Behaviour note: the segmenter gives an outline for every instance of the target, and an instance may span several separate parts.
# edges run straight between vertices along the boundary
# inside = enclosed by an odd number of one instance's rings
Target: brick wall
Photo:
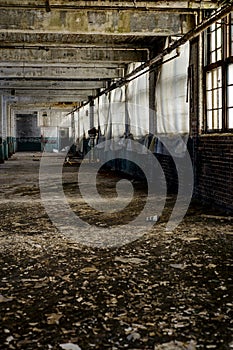
[[[157,158],[162,168],[166,180],[167,192],[170,193],[176,194],[178,191],[178,177],[174,160],[173,159],[171,156],[159,154],[156,154],[156,158]]]
[[[190,154],[192,158],[194,166],[195,183],[194,196],[213,206],[218,206],[228,210],[233,211],[233,179],[232,175],[233,171],[233,134],[211,134],[201,135],[198,114],[198,86],[200,74],[198,67],[198,38],[197,38],[191,42],[191,58],[190,63],[192,70],[192,78],[190,95],[191,99],[190,104],[190,137],[192,141],[192,147],[190,147]]]
[[[233,135],[204,135],[199,137],[199,140],[197,150],[197,173],[198,175],[196,187],[196,195],[205,201],[223,207],[232,211],[233,209],[233,139]]]

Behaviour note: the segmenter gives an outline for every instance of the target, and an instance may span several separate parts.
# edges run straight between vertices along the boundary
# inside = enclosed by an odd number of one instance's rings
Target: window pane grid
[[[206,73],[206,96],[207,118],[207,129],[212,130],[216,129],[220,129],[222,126],[222,68],[218,67]]]
[[[205,69],[206,73],[205,95],[206,121],[205,125],[207,131],[225,131],[228,129],[233,129],[233,65],[232,61],[233,55],[233,12],[221,21],[219,21],[214,24],[206,31],[207,35],[206,39],[206,65]]]
[[[207,110],[218,109],[222,108],[222,91],[221,89],[217,89],[213,91],[209,91],[207,94]],[[233,103],[231,106],[229,103],[229,107],[233,107]]]
[[[228,86],[227,91],[227,107],[233,107],[233,85],[229,85],[231,86]]]
[[[208,39],[210,44],[209,46],[209,50],[208,54],[207,59],[209,63],[214,63],[222,59],[222,27],[221,23],[217,23],[212,25],[211,26],[208,33]]]
[[[233,108],[229,108],[227,112],[228,118],[228,127],[229,129],[233,129]]]
[[[220,130],[222,127],[222,109],[213,109],[208,111],[207,112],[207,129],[210,130]]]
[[[227,75],[227,108],[232,108],[233,106],[233,64],[229,64],[228,66]],[[228,112],[228,119],[230,114],[231,117],[231,113]]]
[[[229,28],[230,30],[229,36],[231,43],[231,56],[233,56],[233,13],[231,13],[230,17],[231,21],[230,22],[231,24]]]

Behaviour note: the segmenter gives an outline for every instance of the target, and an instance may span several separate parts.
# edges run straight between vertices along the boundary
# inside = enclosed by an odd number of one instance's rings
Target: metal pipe
[[[122,79],[119,81],[114,83],[107,88],[101,91],[95,96],[91,97],[93,98],[93,100],[115,89],[123,86],[134,80],[139,77],[149,72],[154,70],[159,66],[168,62],[176,58],[180,55],[178,51],[177,54],[174,56],[168,59],[153,66],[153,68],[149,68],[145,71],[141,72],[139,72],[139,74],[133,76],[129,79],[126,80],[126,78]],[[85,102],[80,106],[76,107],[73,111],[67,114],[68,115],[74,111],[76,111],[89,104],[90,102],[89,100]],[[127,77],[131,75],[131,73],[127,75]]]
[[[114,83],[107,88],[102,91],[97,95],[92,97],[94,99],[115,89],[126,84],[130,81],[137,78],[141,75],[146,73],[152,69],[161,65],[167,61],[163,61],[163,58],[174,50],[185,44],[187,41],[191,40],[202,33],[205,30],[212,24],[218,20],[223,18],[233,10],[233,0],[230,0],[227,4],[213,13],[210,17],[205,19],[193,29],[174,42],[173,42],[158,55],[154,58],[147,61],[118,81],[118,82]],[[154,66],[143,72],[142,72],[145,68]],[[88,101],[81,106],[84,106],[90,102]],[[82,107],[78,107],[73,111],[77,110]],[[172,59],[177,57],[175,55]],[[142,73],[138,75],[137,73]]]
[[[199,78],[198,83],[198,115],[199,113],[198,119],[197,132],[199,135],[200,128],[203,129],[204,127],[203,108],[203,73],[202,69],[203,65],[203,38],[201,34],[199,40],[198,46],[199,44],[198,51],[198,73]],[[200,12],[200,22],[202,18],[202,14]]]
[[[163,57],[172,52],[172,51],[186,43],[187,41],[191,40],[200,34],[205,30],[212,24],[218,20],[221,19],[228,14],[233,10],[233,0],[230,0],[229,3],[224,6],[216,11],[213,15],[206,19],[205,19],[193,29],[184,35],[179,39],[172,43],[159,54],[159,55],[152,59],[146,62],[133,71],[127,76],[125,77],[126,79],[131,76],[144,69],[148,66],[150,66],[154,64],[163,59]]]

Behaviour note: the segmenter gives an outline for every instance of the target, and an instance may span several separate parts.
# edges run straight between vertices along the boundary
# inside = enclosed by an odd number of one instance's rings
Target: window
[[[205,65],[204,69],[205,89],[205,115],[206,115],[204,128],[206,132],[220,132],[233,131],[233,13],[230,14],[222,20],[215,23],[209,27],[205,34],[205,38],[204,42],[205,48]]]

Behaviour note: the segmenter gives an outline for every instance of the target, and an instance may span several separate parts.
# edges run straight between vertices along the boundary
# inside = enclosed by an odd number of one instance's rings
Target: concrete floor
[[[172,233],[164,230],[175,199],[170,196],[159,222],[153,226],[151,230],[146,230],[146,225],[138,227],[138,233],[133,225],[135,236],[133,240],[131,231],[127,230],[120,237],[118,242],[107,239],[106,247],[93,245],[92,238],[103,240],[102,232],[113,232],[112,227],[119,228],[121,224],[129,221],[130,212],[136,217],[142,208],[141,203],[146,199],[146,189],[142,183],[135,182],[136,191],[134,200],[129,207],[121,212],[122,218],[116,212],[108,215],[94,211],[83,201],[77,188],[78,166],[68,166],[63,169],[63,186],[65,195],[74,213],[89,223],[89,232],[86,228],[80,236],[65,233],[71,231],[70,222],[59,211],[59,207],[54,206],[63,225],[63,232],[59,231],[49,217],[42,202],[39,184],[39,171],[41,167],[41,153],[18,153],[0,167],[1,182],[0,273],[0,300],[1,306],[0,349],[62,349],[60,345],[70,343],[78,345],[82,350],[93,349],[191,349],[233,349],[232,298],[232,255],[233,239],[232,218],[218,211],[193,202],[181,224]],[[108,200],[116,195],[114,188],[120,175],[109,171],[102,171],[98,179],[99,192]],[[56,177],[53,182],[47,182],[42,173],[40,179],[47,196],[49,192],[53,201],[60,203],[57,197]],[[55,156],[48,153],[46,157],[52,169],[54,164]],[[97,228],[101,230],[97,238],[95,234]]]

